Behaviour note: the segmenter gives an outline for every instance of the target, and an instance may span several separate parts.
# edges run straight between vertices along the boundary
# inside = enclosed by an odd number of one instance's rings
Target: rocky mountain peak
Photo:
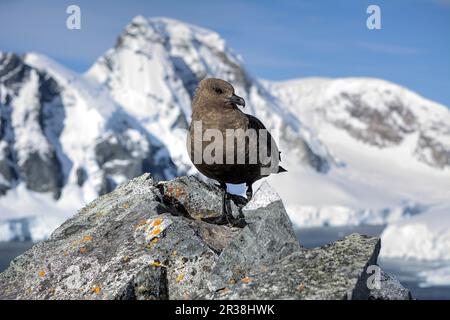
[[[219,34],[213,31],[190,24],[175,19],[164,17],[159,17],[145,18],[139,14],[125,27],[119,39],[118,43],[125,44],[124,40],[131,41],[141,38],[146,42],[158,42],[167,45],[190,45],[194,43],[200,43],[220,51],[228,50],[225,45],[225,41],[221,38]]]

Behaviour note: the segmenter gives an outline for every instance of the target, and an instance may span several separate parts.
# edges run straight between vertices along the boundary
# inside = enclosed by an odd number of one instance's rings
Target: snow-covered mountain
[[[383,80],[367,78],[353,78],[337,79],[309,78],[275,83],[267,83],[268,89],[278,97],[289,109],[319,134],[326,125],[331,125],[346,132],[354,139],[368,145],[377,147],[382,150],[402,145],[407,138],[412,138],[409,152],[411,156],[433,167],[443,169],[450,168],[450,112],[446,107],[423,98],[405,88]]]
[[[445,107],[425,99],[402,87],[382,80],[361,78],[335,79],[303,79],[280,82],[261,81],[251,76],[240,59],[216,32],[167,18],[145,18],[138,16],[127,25],[114,46],[95,62],[86,74],[78,74],[39,54],[31,53],[22,57],[9,53],[0,53],[0,240],[23,238],[41,239],[84,204],[101,194],[111,191],[117,185],[143,172],[151,172],[157,179],[168,179],[180,174],[196,174],[185,151],[185,130],[190,120],[190,102],[197,84],[204,77],[219,77],[232,83],[239,95],[246,99],[246,111],[260,117],[279,142],[288,173],[267,178],[279,192],[293,221],[301,226],[391,223],[394,228],[445,211],[440,209],[450,207],[450,111]],[[392,251],[385,242],[383,248],[391,255],[404,255]],[[431,226],[427,242],[436,241]],[[403,241],[396,238],[385,236],[390,242]],[[444,224],[443,229],[450,230],[450,224]]]
[[[450,237],[450,110],[446,107],[428,100],[400,86],[383,80],[367,78],[351,78],[337,79],[307,78],[282,82],[264,82],[265,86],[294,114],[302,120],[339,160],[343,165],[332,169],[325,176],[297,168],[282,180],[281,177],[271,177],[272,182],[283,195],[289,207],[290,215],[299,225],[319,225],[389,224],[382,236],[382,257],[405,257],[423,259],[449,259]],[[284,186],[293,186],[297,180],[298,189],[294,192]]]

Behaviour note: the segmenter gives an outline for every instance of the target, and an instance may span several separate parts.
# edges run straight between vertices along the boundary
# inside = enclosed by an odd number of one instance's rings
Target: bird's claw
[[[239,228],[244,228],[247,224],[244,218],[242,217],[238,218],[233,218],[233,219],[230,224],[234,227]]]
[[[201,220],[207,223],[220,225],[224,225],[229,223],[228,218],[224,215],[219,215],[221,216],[207,217],[201,218]]]
[[[212,217],[207,217],[200,219],[203,221],[207,223],[219,225],[224,225],[228,224],[232,226],[237,228],[241,228],[245,227],[246,223],[244,219],[242,218],[236,218],[225,215],[221,214],[223,215]]]

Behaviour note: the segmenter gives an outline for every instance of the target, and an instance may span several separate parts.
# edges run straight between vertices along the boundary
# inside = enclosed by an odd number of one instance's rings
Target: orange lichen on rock
[[[162,219],[158,218],[156,219],[155,219],[152,225],[155,227],[160,225],[162,223]]]
[[[99,294],[101,292],[101,288],[98,286],[94,286],[91,290],[92,293]]]
[[[79,250],[80,253],[85,253],[87,251],[86,247],[80,247]]]
[[[86,235],[83,237],[83,241],[92,241],[93,239],[94,238],[90,235]]]
[[[46,275],[45,271],[41,270],[38,272],[38,276],[42,278]]]
[[[183,280],[185,276],[183,275],[185,274],[180,274],[175,280],[177,283]]]
[[[253,279],[249,277],[244,277],[246,278],[241,279],[241,283],[242,282],[246,284],[250,283],[250,281],[251,283]]]
[[[159,228],[157,228],[150,233],[151,236],[155,236],[159,234],[161,232],[161,228],[157,227]]]

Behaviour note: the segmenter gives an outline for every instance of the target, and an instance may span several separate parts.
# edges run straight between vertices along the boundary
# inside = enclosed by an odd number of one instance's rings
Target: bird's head
[[[196,91],[194,99],[194,103],[201,100],[203,102],[217,104],[227,106],[235,107],[238,105],[245,107],[245,100],[235,94],[233,86],[229,83],[223,80],[215,78],[206,78],[201,81]]]

